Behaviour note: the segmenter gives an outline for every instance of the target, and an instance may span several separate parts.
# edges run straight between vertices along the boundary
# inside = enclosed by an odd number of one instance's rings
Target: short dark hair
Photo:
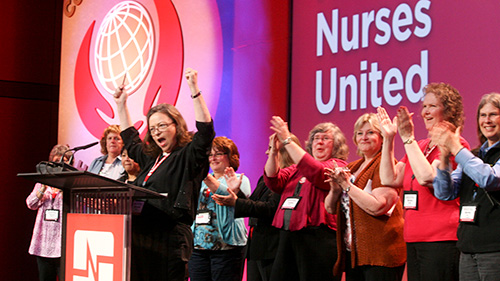
[[[226,154],[229,160],[229,164],[236,172],[239,167],[240,163],[239,159],[240,155],[238,149],[234,142],[230,139],[226,137],[220,136],[222,137],[218,137],[214,138],[212,145],[212,148],[218,151],[222,152]]]

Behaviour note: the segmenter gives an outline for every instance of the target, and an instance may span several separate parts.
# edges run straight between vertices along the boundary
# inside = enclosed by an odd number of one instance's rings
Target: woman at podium
[[[194,135],[188,132],[186,123],[180,112],[171,104],[160,104],[151,108],[147,114],[147,132],[143,143],[139,137],[139,133],[133,126],[127,106],[127,95],[123,90],[123,85],[116,90],[115,95],[120,123],[122,130],[121,135],[130,157],[140,164],[141,170],[135,182],[138,185],[164,195],[164,199],[150,199],[145,202],[141,214],[132,218],[132,239],[131,280],[185,280],[187,273],[187,263],[193,250],[193,237],[191,228],[196,212],[199,189],[209,170],[208,156],[215,134],[212,119],[197,83],[197,71],[189,68],[184,72],[191,92],[194,109],[197,131]]]
[[[56,281],[59,275],[61,251],[61,238],[62,226],[61,222],[62,212],[62,190],[39,183],[36,183],[33,190],[26,200],[27,207],[32,210],[37,210],[37,214],[33,231],[31,243],[29,249],[29,253],[37,258],[39,277],[40,281]],[[49,161],[60,162],[62,156],[65,154],[64,161],[68,164],[73,164],[68,162],[71,157],[73,152],[68,152],[69,146],[59,144],[54,146],[49,155]]]

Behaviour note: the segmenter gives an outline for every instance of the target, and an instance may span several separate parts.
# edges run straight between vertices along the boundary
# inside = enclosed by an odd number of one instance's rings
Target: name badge
[[[404,191],[403,196],[403,207],[408,210],[418,210],[418,191]]]
[[[477,208],[477,204],[471,203],[467,203],[469,204],[462,204],[462,206],[460,208],[460,214],[459,221],[462,222],[466,222],[475,223],[476,219]]]
[[[294,210],[298,204],[301,198],[300,196],[291,196],[293,197],[289,197],[286,199],[285,200],[281,207],[281,209],[290,210]]]
[[[197,213],[196,217],[195,222],[197,225],[210,225],[211,223],[211,211],[209,210],[199,210]]]
[[[145,202],[146,201],[138,200],[134,200],[132,204],[132,214],[135,215],[140,215],[144,206]]]
[[[53,209],[46,209],[44,215],[44,220],[47,221],[53,221],[57,222],[59,218],[59,210]]]

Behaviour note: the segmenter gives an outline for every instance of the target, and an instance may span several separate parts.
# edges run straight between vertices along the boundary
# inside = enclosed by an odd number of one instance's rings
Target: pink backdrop
[[[320,122],[331,121],[337,124],[347,136],[350,147],[350,160],[356,159],[355,148],[351,140],[354,121],[363,113],[375,112],[378,105],[384,106],[392,117],[400,104],[409,107],[415,114],[416,138],[421,139],[426,137],[426,131],[420,116],[420,104],[418,94],[425,82],[446,82],[457,88],[463,97],[466,117],[464,136],[474,147],[477,143],[475,117],[478,101],[482,95],[494,91],[499,91],[498,76],[500,69],[500,54],[496,49],[500,42],[499,18],[495,16],[500,10],[497,1],[482,1],[480,6],[453,1],[394,1],[387,3],[376,1],[364,1],[362,6],[357,2],[303,1],[294,1],[292,38],[291,121],[293,131],[303,140],[314,125]],[[403,157],[403,149],[398,137],[396,157]],[[316,88],[321,87],[321,102],[316,102]],[[334,106],[327,106],[332,96],[336,98]],[[331,79],[331,69],[336,70],[336,79]],[[345,108],[340,107],[345,96]],[[334,50],[332,51],[327,39],[329,38]],[[320,82],[315,82],[320,72]],[[324,44],[319,49],[317,42]],[[331,86],[336,90],[331,95]],[[318,49],[324,52],[319,54]]]

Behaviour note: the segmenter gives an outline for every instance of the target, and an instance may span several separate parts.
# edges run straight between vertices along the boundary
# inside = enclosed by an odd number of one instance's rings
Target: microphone
[[[94,142],[86,145],[75,147],[64,152],[60,160],[60,163],[63,163],[64,161],[64,157],[66,153],[72,151],[76,153],[76,152],[80,150],[84,150],[89,148],[98,144],[100,142]],[[75,153],[73,153],[70,158],[68,162],[71,163],[72,159],[73,161],[74,154]]]
[[[65,171],[76,171],[78,170],[74,167],[65,163],[64,161],[64,157],[68,152],[73,151],[75,152],[81,150],[87,149],[98,144],[100,142],[94,142],[89,144],[81,146],[66,150],[61,157],[60,162],[44,161],[40,162],[36,167],[38,173],[43,174],[50,174],[57,173]],[[75,154],[73,153],[70,158],[68,162],[71,163]]]
[[[84,150],[94,146],[98,144],[100,142],[95,142],[85,145],[73,148],[68,150],[69,151],[73,151],[75,152],[80,150]]]

